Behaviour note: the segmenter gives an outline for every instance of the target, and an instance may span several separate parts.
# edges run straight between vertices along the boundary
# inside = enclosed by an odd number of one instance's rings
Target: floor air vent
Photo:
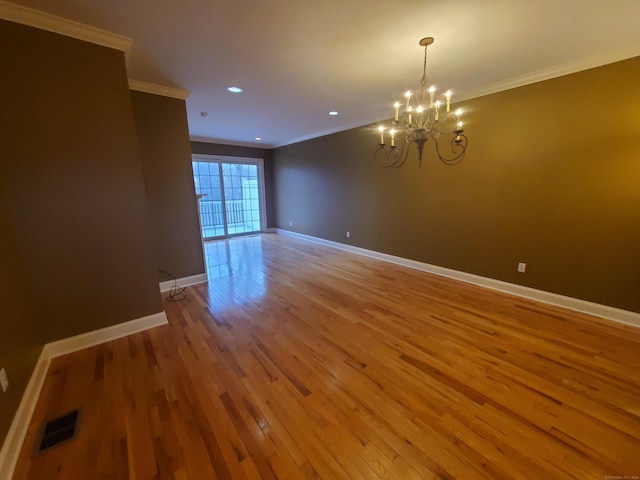
[[[37,452],[39,453],[67,441],[73,439],[76,435],[81,410],[77,409],[62,416],[47,422],[40,429],[42,433],[40,441],[37,448]]]

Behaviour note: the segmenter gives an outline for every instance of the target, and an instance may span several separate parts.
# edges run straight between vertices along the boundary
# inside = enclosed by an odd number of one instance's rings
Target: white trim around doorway
[[[221,155],[199,154],[192,154],[192,162],[195,161],[216,162],[242,164],[256,165],[258,170],[258,184],[260,208],[260,233],[265,233],[267,228],[266,207],[266,198],[264,172],[264,158],[227,156]],[[224,238],[235,236],[234,234],[225,236]],[[201,227],[201,238],[205,239],[202,234],[202,224]],[[259,232],[247,232],[248,234]],[[224,237],[215,237],[219,239]]]

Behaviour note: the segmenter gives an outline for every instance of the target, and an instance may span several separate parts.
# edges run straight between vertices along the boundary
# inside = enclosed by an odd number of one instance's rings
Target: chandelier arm
[[[407,142],[403,142],[399,149],[398,147],[389,150],[386,154],[387,162],[382,166],[386,168],[399,168],[403,166],[407,160],[409,151],[409,147]]]
[[[403,166],[406,160],[406,156],[404,153],[405,147],[403,143],[399,149],[397,148],[393,151],[389,151],[389,157],[394,159],[388,164],[388,168],[399,168]]]
[[[405,163],[407,158],[405,144],[403,144],[401,148],[391,147],[387,150],[386,145],[380,145],[378,149],[374,152],[374,157],[378,166],[385,168],[399,168]]]
[[[440,152],[439,144],[438,140],[434,138],[435,144],[436,152],[439,158],[444,164],[449,165],[455,165],[459,163],[462,159],[466,151],[467,144],[468,138],[463,134],[459,133],[460,141],[456,141],[456,136],[453,136],[450,141],[451,151],[453,152],[460,151],[452,157],[447,157],[443,156]]]
[[[407,160],[408,156],[409,147],[406,141],[404,142],[403,142],[400,150],[398,153],[398,160],[394,166],[394,168],[399,168],[403,166]]]
[[[382,160],[386,155],[385,154],[385,145],[381,145],[375,150],[374,154],[374,158],[376,162],[378,165],[383,167],[385,166]]]
[[[376,151],[375,156],[377,164],[381,167],[385,168],[389,168],[393,166],[395,161],[394,149],[387,150],[386,145],[381,145]]]

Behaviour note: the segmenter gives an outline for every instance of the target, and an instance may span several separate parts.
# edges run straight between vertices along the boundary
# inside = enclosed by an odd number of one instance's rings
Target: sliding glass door
[[[262,159],[239,159],[224,157],[213,157],[198,155],[193,155],[193,166],[195,189],[199,199],[199,206],[202,235],[205,240],[243,234],[259,232],[263,230],[264,209]]]

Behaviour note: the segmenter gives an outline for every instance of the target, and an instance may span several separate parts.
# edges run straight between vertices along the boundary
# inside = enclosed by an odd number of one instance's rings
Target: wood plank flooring
[[[637,478],[640,473],[640,330],[283,236],[270,234],[225,240],[208,246],[210,283],[189,287],[186,301],[164,304],[170,324],[55,359],[51,364],[15,474],[16,479],[540,479],[576,479]],[[32,454],[39,424],[79,406],[84,410],[78,438],[38,455]]]

